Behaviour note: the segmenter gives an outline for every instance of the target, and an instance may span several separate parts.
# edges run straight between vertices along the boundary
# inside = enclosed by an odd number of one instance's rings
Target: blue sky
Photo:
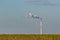
[[[29,12],[29,11],[33,13],[34,14],[39,15],[37,16],[42,16],[43,18],[43,33],[45,33],[50,34],[51,32],[51,34],[54,33],[54,34],[57,33],[59,34],[60,32],[60,17],[59,19],[60,15],[60,6],[48,6],[34,5],[24,2],[28,0],[0,0],[0,33],[17,33],[21,34],[30,33],[28,34],[33,33],[40,33],[40,27],[39,22],[41,21],[33,19],[32,19],[25,16],[25,14]],[[60,1],[60,0],[50,0],[48,1],[54,3],[52,2],[56,3],[59,3]]]

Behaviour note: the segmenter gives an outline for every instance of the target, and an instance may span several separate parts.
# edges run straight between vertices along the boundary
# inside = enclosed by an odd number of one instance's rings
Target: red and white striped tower
[[[42,34],[42,17],[40,17],[40,34]]]

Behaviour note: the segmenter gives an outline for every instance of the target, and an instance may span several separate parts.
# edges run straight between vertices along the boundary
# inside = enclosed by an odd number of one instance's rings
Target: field
[[[60,34],[41,34],[43,35],[37,34],[0,34],[0,40],[60,40]]]

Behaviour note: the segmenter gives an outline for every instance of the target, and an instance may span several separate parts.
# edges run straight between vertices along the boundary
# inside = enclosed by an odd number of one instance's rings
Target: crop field
[[[0,40],[60,40],[60,34],[41,34],[43,35],[37,34],[0,34]]]

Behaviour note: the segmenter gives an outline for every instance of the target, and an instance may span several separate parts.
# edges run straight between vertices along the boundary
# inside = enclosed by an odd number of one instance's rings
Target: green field
[[[37,34],[0,34],[0,40],[60,40],[60,34],[41,34],[43,35]]]

